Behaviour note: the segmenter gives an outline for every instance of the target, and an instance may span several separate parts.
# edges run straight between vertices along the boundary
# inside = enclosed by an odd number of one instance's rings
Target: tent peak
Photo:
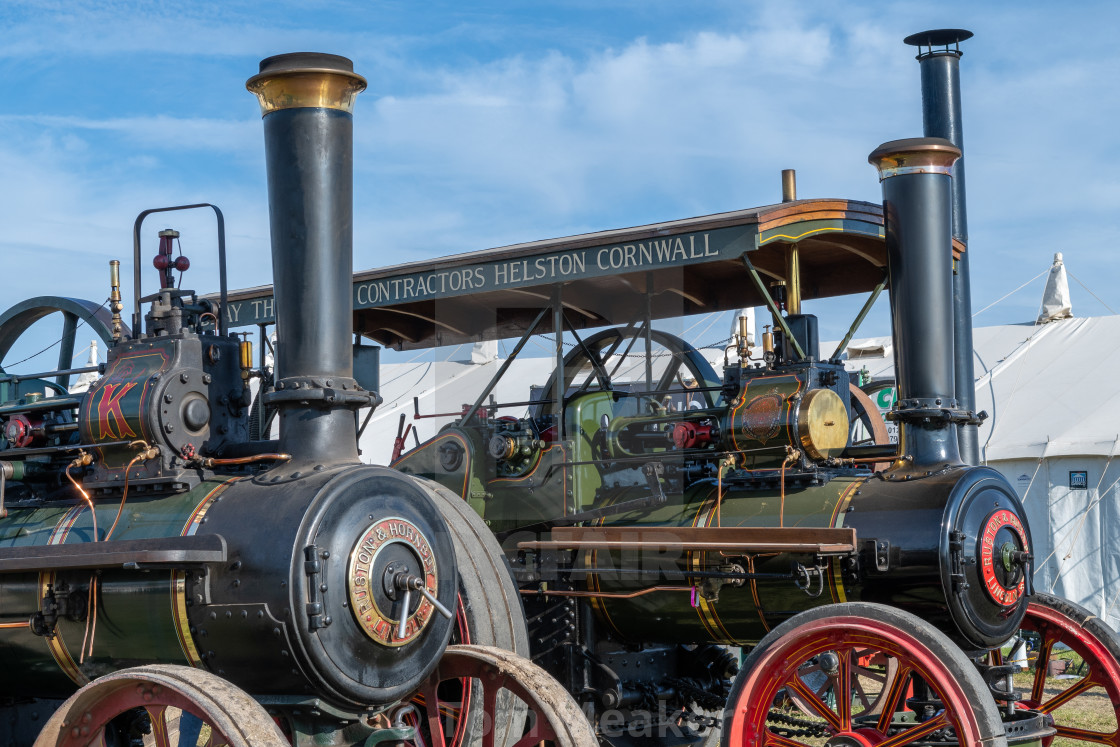
[[[1062,253],[1056,252],[1053,261],[1044,291],[1040,312],[1035,324],[1043,324],[1060,319],[1072,318],[1072,308],[1067,275],[1063,260]]]

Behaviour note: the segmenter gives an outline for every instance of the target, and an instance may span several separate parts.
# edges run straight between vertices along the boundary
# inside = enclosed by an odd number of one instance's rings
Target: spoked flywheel
[[[557,747],[594,747],[597,743],[593,730],[574,700],[561,685],[543,670],[526,659],[497,648],[473,645],[453,645],[448,647],[435,671],[421,688],[418,698],[427,716],[419,729],[417,743],[432,747],[444,747],[453,743],[455,728],[462,703],[445,700],[443,683],[454,683],[453,693],[468,691],[477,696],[481,693],[487,727],[481,735],[481,746],[492,747],[495,743],[495,714],[502,699],[511,697],[524,704],[528,717],[522,734],[514,747],[548,743]]]
[[[80,689],[54,713],[36,740],[34,747],[78,747],[132,744],[138,739],[147,747],[194,747],[200,743],[216,747],[287,747],[289,743],[264,709],[246,693],[220,677],[202,670],[170,665],[152,665],[126,669],[97,679]]]
[[[732,689],[724,715],[723,740],[725,747],[766,746],[809,747],[827,744],[836,747],[876,747],[943,742],[975,747],[1002,742],[1004,730],[994,701],[973,663],[943,633],[914,615],[882,605],[864,603],[827,605],[795,616],[769,633],[746,659]]]

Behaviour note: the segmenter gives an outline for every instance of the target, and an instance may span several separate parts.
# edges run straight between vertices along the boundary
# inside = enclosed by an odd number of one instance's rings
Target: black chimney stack
[[[900,422],[900,459],[888,475],[961,465],[955,425],[965,418],[954,398],[954,358],[952,222],[952,167],[961,154],[959,148],[940,138],[915,138],[885,143],[870,154],[868,161],[878,169],[882,188],[886,230],[886,241],[899,409],[896,415]]]
[[[260,62],[260,72],[245,84],[259,98],[264,122],[277,328],[276,387],[266,401],[280,407],[280,447],[296,464],[319,465],[358,461],[353,408],[370,405],[373,398],[353,379],[352,262],[352,112],[355,95],[366,88],[366,80],[353,72],[352,61],[332,54],[296,53],[270,57]]]
[[[920,32],[906,37],[904,43],[920,48],[916,59],[920,62],[924,136],[945,139],[964,152],[959,73],[960,43],[972,37],[974,33],[961,29],[941,29]],[[960,352],[955,361],[955,395],[962,410],[975,411],[975,397],[970,285],[969,254],[966,250],[957,263],[953,284],[955,349]],[[967,247],[968,241],[964,160],[963,155],[953,168],[952,193],[953,236]],[[965,464],[979,464],[979,447],[976,423],[962,423],[958,429],[960,452]]]

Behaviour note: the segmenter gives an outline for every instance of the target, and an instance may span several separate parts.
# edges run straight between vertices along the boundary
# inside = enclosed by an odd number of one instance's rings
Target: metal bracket
[[[50,638],[55,637],[57,622],[63,618],[78,622],[83,621],[86,617],[89,592],[71,588],[65,581],[60,581],[55,589],[56,584],[48,584],[46,592],[41,601],[41,610],[33,614],[29,623],[30,629],[35,635]]]
[[[886,540],[877,540],[875,543],[875,559],[876,569],[881,572],[885,572],[889,570],[890,560],[890,542]]]
[[[305,606],[309,628],[313,630],[324,628],[330,625],[332,621],[330,617],[324,614],[323,594],[326,590],[326,583],[320,581],[322,574],[321,560],[316,545],[312,544],[304,547],[304,571],[308,578],[308,602]]]
[[[979,413],[953,408],[931,407],[916,407],[897,410],[886,413],[886,419],[899,422],[920,422],[927,421],[947,424],[980,425],[989,416],[985,410]]]
[[[662,486],[661,479],[664,474],[664,465],[660,462],[648,462],[642,465],[641,470],[651,491],[653,499],[653,505],[660,506],[664,504],[667,500]]]

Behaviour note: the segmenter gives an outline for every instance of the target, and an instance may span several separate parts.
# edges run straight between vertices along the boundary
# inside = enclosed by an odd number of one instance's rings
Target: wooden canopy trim
[[[786,247],[794,241],[799,246],[803,300],[871,291],[880,280],[886,262],[882,206],[870,203],[836,199],[796,201],[706,216],[519,244],[363,271],[354,274],[353,297],[355,332],[380,344],[402,350],[520,336],[541,309],[551,304],[557,289],[573,329],[587,329],[633,321],[636,311],[648,308],[654,320],[761,305],[742,258],[747,254],[758,271],[772,279],[784,279]],[[274,302],[270,285],[230,292],[225,312],[229,328],[273,322]],[[537,329],[542,335],[553,332],[551,315]]]

